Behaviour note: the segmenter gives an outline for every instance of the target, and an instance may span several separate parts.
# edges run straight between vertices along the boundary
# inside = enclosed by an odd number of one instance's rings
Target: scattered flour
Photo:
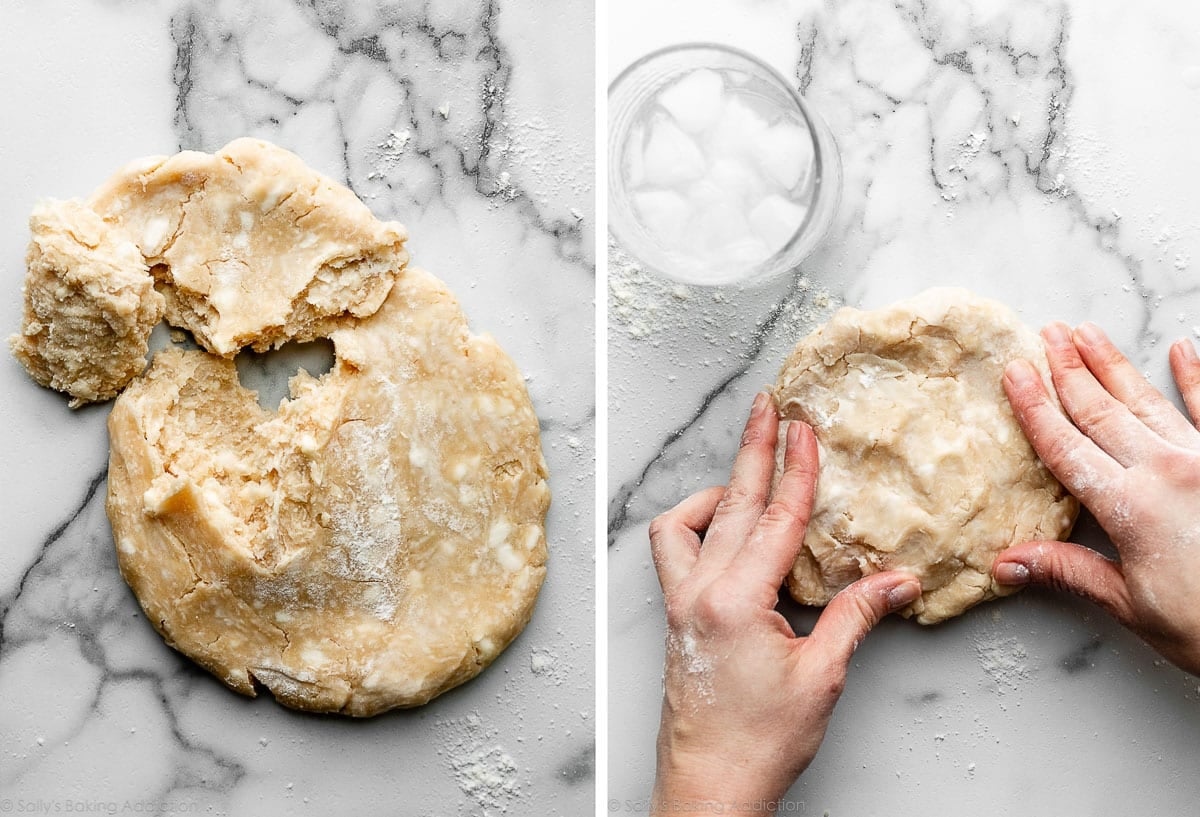
[[[965,171],[976,159],[989,138],[987,132],[981,133],[972,132],[958,144],[959,152],[955,163],[947,169],[951,171]]]
[[[455,780],[463,794],[475,802],[482,811],[474,813],[485,815],[526,813],[518,802],[522,792],[515,761],[501,745],[492,743],[497,733],[485,727],[479,714],[475,711],[463,719],[437,722],[446,734],[444,749],[437,751],[448,763]]]
[[[689,677],[689,685],[701,701],[712,704],[714,697],[712,674],[714,666],[711,657],[701,652],[693,633],[689,630],[682,634],[670,633],[667,639],[667,653],[678,657],[684,673]]]
[[[385,140],[376,146],[377,150],[376,160],[374,164],[376,170],[367,176],[368,180],[386,178],[396,169],[412,137],[412,132],[407,129],[399,131],[391,130]]]
[[[671,328],[670,304],[672,299],[679,301],[688,300],[692,293],[691,288],[678,285],[647,272],[610,237],[608,255],[609,277],[609,312],[613,328],[620,327],[632,338],[643,338]]]
[[[361,589],[358,604],[382,621],[394,621],[398,602],[387,579],[394,568],[396,542],[403,542],[401,513],[393,492],[394,475],[388,451],[396,432],[391,422],[375,426],[362,421],[342,425],[336,446],[344,452],[348,498],[331,504],[329,526],[330,546],[326,553],[324,567],[330,574],[356,581]]]
[[[493,201],[491,206],[496,207],[519,196],[526,196],[541,208],[551,208],[556,212],[563,202],[585,202],[591,198],[594,173],[591,153],[582,151],[579,145],[555,122],[539,116],[530,116],[514,121],[504,120],[498,124],[499,135],[495,139],[495,156],[502,166],[512,171],[520,180],[519,186],[514,183],[508,170],[501,172],[496,187],[499,201]]]
[[[516,778],[516,767],[511,757],[500,746],[480,747],[463,756],[451,760],[456,780],[461,790],[485,809],[497,809],[503,812],[507,811],[506,802],[518,794],[519,788]]]
[[[682,637],[683,656],[685,660],[686,671],[690,674],[707,674],[711,672],[713,666],[710,658],[701,655],[693,634],[689,632]]]
[[[610,332],[621,331],[631,339],[654,341],[660,337],[674,334],[684,327],[698,323],[715,327],[728,324],[729,296],[723,289],[681,285],[646,270],[610,237],[608,245],[608,291]],[[782,322],[794,330],[797,341],[829,316],[840,305],[827,289],[816,287],[806,276],[797,280],[796,297],[790,298],[783,304]],[[737,332],[725,334],[715,331],[706,335],[712,345],[724,348],[728,340],[740,338]]]
[[[545,674],[555,666],[555,658],[548,652],[535,649],[531,655],[531,669],[536,674]]]
[[[1030,671],[1027,661],[1028,656],[1025,646],[1014,637],[1004,637],[986,634],[976,639],[975,645],[978,660],[982,669],[1000,694],[1015,690],[1030,677]]]
[[[561,659],[553,652],[546,648],[536,647],[531,650],[530,657],[530,667],[533,674],[538,677],[559,687],[572,676],[572,667]]]

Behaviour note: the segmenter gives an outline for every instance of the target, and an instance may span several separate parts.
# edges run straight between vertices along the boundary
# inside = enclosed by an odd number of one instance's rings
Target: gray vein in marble
[[[1059,661],[1060,668],[1069,675],[1074,675],[1087,670],[1095,668],[1095,659],[1104,644],[1100,636],[1095,636],[1063,656]]]
[[[806,290],[801,283],[804,279],[796,272],[785,295],[771,306],[766,316],[753,330],[748,348],[742,354],[743,362],[723,376],[721,380],[701,397],[699,404],[689,417],[667,435],[640,473],[633,481],[619,487],[610,502],[608,529],[610,548],[615,542],[615,538],[629,522],[629,505],[634,495],[652,475],[654,470],[668,455],[671,449],[685,437],[690,429],[704,418],[715,400],[746,375],[755,360],[763,351],[772,332],[786,311],[787,303],[801,299]]]
[[[593,779],[595,772],[595,744],[589,744],[575,754],[559,767],[557,774],[570,784],[574,785],[587,782]]]
[[[13,593],[3,601],[3,606],[0,610],[0,650],[13,646],[11,640],[5,640],[8,633],[6,626],[10,611],[19,601],[29,579],[37,571],[52,549],[62,538],[65,533],[76,521],[97,495],[99,487],[106,482],[107,468],[89,480],[83,498],[68,514],[43,540],[38,548],[36,556],[23,573]]]
[[[345,59],[363,57],[382,67],[391,81],[402,91],[410,133],[403,150],[424,160],[425,170],[436,175],[438,195],[444,195],[448,177],[439,151],[453,144],[458,174],[472,180],[475,194],[518,208],[527,226],[552,238],[558,257],[595,276],[595,268],[579,217],[559,218],[541,212],[531,193],[508,180],[506,97],[513,70],[511,54],[495,32],[495,18],[500,12],[495,0],[484,3],[472,27],[465,30],[437,26],[427,9],[415,11],[406,7],[381,8],[382,21],[371,20],[357,32],[344,4],[294,1]],[[221,86],[219,61],[198,65],[193,54],[200,47],[228,53],[242,83],[265,94],[258,116],[274,127],[301,105],[319,102],[336,103],[328,94],[295,95],[254,77],[242,53],[242,40],[255,31],[223,29],[206,7],[193,4],[171,18],[171,33],[176,49],[174,76],[177,92],[175,120],[180,149],[214,150],[237,135],[224,118],[204,116],[196,110],[218,101],[237,104],[233,96]],[[438,121],[439,100],[430,99],[406,74],[406,63],[416,62],[410,50],[425,49],[438,66],[474,79],[476,98],[456,99],[458,109],[480,111],[482,119],[465,134],[455,133]],[[334,115],[341,138],[342,182],[363,198],[365,180],[351,163],[351,143],[341,111]],[[394,169],[386,174],[385,185],[389,191],[406,193],[406,178]],[[344,65],[336,62],[324,81],[335,84]],[[442,84],[446,94],[459,93],[460,82],[453,87]],[[423,207],[429,202],[416,194],[411,203]],[[383,43],[380,34],[392,34],[397,42]],[[241,133],[255,130],[249,121],[243,121]],[[262,104],[268,100],[283,101],[284,107]],[[402,220],[405,207],[393,205]],[[225,127],[204,124],[214,119]],[[273,116],[260,112],[275,107]],[[264,24],[261,36],[271,36]]]
[[[1064,56],[1071,20],[1070,8],[1061,4],[1060,13],[1053,19],[1054,39],[1046,54],[1038,54],[1025,49],[1019,51],[1002,38],[994,43],[985,40],[985,32],[973,33],[969,47],[993,48],[1009,58],[1015,76],[1021,76],[1021,61],[1027,58],[1037,64],[1047,60],[1049,65],[1040,75],[1052,81],[1045,103],[1045,134],[1036,151],[1024,154],[1023,170],[1030,176],[1037,192],[1060,199],[1079,223],[1096,232],[1096,248],[1117,260],[1126,271],[1131,285],[1147,304],[1139,319],[1138,340],[1152,346],[1163,338],[1151,329],[1151,298],[1156,294],[1146,283],[1141,261],[1118,247],[1120,229],[1116,219],[1089,213],[1087,203],[1054,168],[1058,157],[1067,150],[1062,144],[1074,88],[1071,72]],[[953,67],[971,78],[972,84],[984,100],[985,110],[994,116],[986,128],[989,138],[994,135],[1006,118],[993,105],[993,94],[986,79],[977,75],[965,48],[955,51],[939,50],[944,32],[937,30],[935,13],[923,3],[905,13],[903,3],[896,6],[900,19],[908,21],[935,64]],[[930,146],[931,172],[935,186],[941,191],[947,188],[938,177],[935,137]],[[999,149],[987,150],[1011,173],[1011,168]],[[1192,294],[1200,291],[1197,286],[1177,288],[1174,294]]]
[[[188,119],[187,102],[192,90],[192,74],[193,48],[196,35],[196,24],[193,16],[189,14],[184,17],[174,16],[170,20],[171,36],[175,46],[175,59],[172,72],[173,83],[176,89],[175,108],[173,122],[177,132],[190,133],[194,130]]]
[[[108,652],[113,648],[108,630],[129,617],[141,619],[142,615],[118,571],[112,542],[106,526],[94,524],[103,518],[105,471],[90,479],[85,497],[47,537],[34,563],[27,569],[14,595],[6,601],[0,626],[0,645],[10,660],[14,651],[31,644],[42,642],[55,632],[69,631],[82,659],[99,673],[83,718],[62,735],[66,744],[106,710],[106,700],[118,687],[148,685],[151,693],[142,698],[156,701],[181,756],[170,779],[156,791],[146,793],[145,799],[166,805],[177,790],[201,788],[213,795],[229,792],[246,773],[240,762],[197,740],[182,729],[174,707],[180,691],[211,680],[201,669],[160,644],[163,659],[148,667],[115,667]],[[21,774],[27,764],[12,763],[0,779],[10,781]],[[91,595],[72,595],[90,585]],[[49,592],[54,604],[37,595]]]
[[[803,23],[797,25],[797,37],[802,43],[795,73],[797,81],[797,87],[801,95],[806,94],[813,79],[813,61],[817,46],[817,30],[815,26],[811,27],[805,34]]]
[[[905,697],[905,701],[915,706],[927,706],[937,702],[944,697],[942,692],[936,689],[932,689],[917,695],[913,695]]]

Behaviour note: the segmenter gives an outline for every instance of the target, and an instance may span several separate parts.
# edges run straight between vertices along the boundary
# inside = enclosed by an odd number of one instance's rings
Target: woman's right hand
[[[1043,331],[1053,382],[1067,416],[1055,405],[1036,370],[1026,361],[1015,361],[1007,367],[1003,384],[1021,427],[1046,466],[1093,514],[1111,538],[1120,556],[1116,562],[1080,545],[1061,542],[1025,542],[1002,552],[992,566],[997,583],[1012,586],[1033,583],[1067,590],[1095,601],[1175,665],[1200,676],[1200,430],[1143,378],[1097,326],[1085,323],[1073,331],[1064,324],[1050,324]],[[1192,418],[1200,419],[1200,359],[1190,342],[1182,339],[1169,352],[1172,371]]]

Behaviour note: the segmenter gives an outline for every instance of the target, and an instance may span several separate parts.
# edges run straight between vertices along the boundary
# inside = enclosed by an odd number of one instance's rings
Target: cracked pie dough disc
[[[238,139],[213,155],[189,151],[132,162],[117,172],[85,201],[41,201],[32,214],[23,328],[11,341],[14,353],[38,382],[71,394],[73,406],[119,396],[109,417],[110,459],[107,505],[122,573],[163,638],[244,694],[265,686],[286,706],[362,716],[423,702],[479,673],[529,621],[545,572],[544,520],[549,498],[536,418],[518,370],[492,339],[472,335],[452,295],[429,273],[409,268],[403,226],[377,220],[352,192],[309,168],[297,156],[261,140]],[[239,382],[232,357],[247,345],[257,350],[329,336],[336,350],[336,368],[319,379],[300,372],[278,412],[265,411]],[[204,351],[162,350],[143,374],[150,332],[162,318],[190,331]]]
[[[529,620],[545,572],[546,546],[543,524],[549,498],[536,418],[516,366],[490,337],[472,335],[454,298],[434,276],[410,267],[399,278],[377,314],[331,333],[337,356],[334,369],[318,380],[302,372],[291,381],[291,396],[275,413],[260,408],[253,393],[239,386],[233,361],[198,351],[167,350],[117,399],[109,419],[111,450],[108,503],[121,571],[163,638],[237,690],[252,696],[261,684],[286,706],[361,716],[421,703],[475,676],[507,646]]]
[[[839,310],[829,322],[797,345],[780,372],[773,394],[783,419],[809,422],[815,432],[821,457],[816,502],[802,549],[787,580],[792,596],[802,604],[825,605],[841,589],[863,576],[890,569],[908,570],[920,578],[924,594],[903,612],[925,625],[958,615],[979,602],[1012,592],[993,583],[989,570],[998,551],[1030,539],[1058,539],[1069,535],[1079,506],[1042,464],[1020,430],[1002,389],[1004,365],[1017,358],[1030,359],[1050,383],[1042,341],[1004,306],[960,289],[934,289],[880,311]],[[781,423],[780,456],[787,423]]]

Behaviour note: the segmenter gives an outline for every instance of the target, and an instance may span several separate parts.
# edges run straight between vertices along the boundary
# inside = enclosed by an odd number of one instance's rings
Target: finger
[[[1192,448],[1200,448],[1200,434],[1160,392],[1152,386],[1147,381],[1107,337],[1100,328],[1090,323],[1083,323],[1073,333],[1074,344],[1087,367],[1106,390],[1147,426],[1166,440],[1176,445]]]
[[[1057,479],[1097,514],[1104,495],[1123,475],[1123,469],[1071,423],[1050,399],[1038,371],[1027,361],[1019,360],[1008,365],[1002,382],[1020,426],[1036,452]]]
[[[775,465],[775,449],[778,425],[778,415],[770,395],[764,392],[757,395],[742,436],[739,450],[732,468],[729,484],[716,510],[702,549],[701,561],[710,563],[718,569],[722,569],[732,561],[753,529],[766,506]]]
[[[818,472],[818,453],[816,439],[810,426],[802,421],[793,421],[788,425],[783,473],[770,501],[738,558],[738,571],[744,578],[740,585],[758,589],[772,608],[775,604],[779,588],[791,568],[802,545],[812,509]]]
[[[1200,359],[1191,341],[1187,339],[1181,339],[1172,346],[1170,352],[1170,363],[1175,380],[1192,419],[1196,424],[1200,426]]]
[[[1079,429],[1122,465],[1131,466],[1147,458],[1155,443],[1162,443],[1132,413],[1129,409],[1105,390],[1084,363],[1072,339],[1069,327],[1061,323],[1052,323],[1041,332],[1046,342],[1046,352],[1056,390],[1065,409]]]
[[[696,562],[701,545],[700,535],[709,527],[716,508],[726,490],[723,486],[709,488],[692,495],[671,509],[652,520],[649,527],[649,536],[652,554],[659,580],[664,592],[668,592],[689,573]]]
[[[921,595],[920,582],[910,574],[897,571],[890,571],[870,575],[850,585],[838,593],[821,614],[809,637],[833,665],[844,668],[861,642],[883,617],[910,604]]]
[[[997,558],[993,566],[993,576],[998,583],[1009,586],[1036,584],[1067,591],[1088,599],[1101,606],[1128,628],[1133,626],[1134,616],[1129,592],[1119,564],[1090,549],[1076,544],[1052,541],[1034,541],[1015,546],[1004,551]]]

